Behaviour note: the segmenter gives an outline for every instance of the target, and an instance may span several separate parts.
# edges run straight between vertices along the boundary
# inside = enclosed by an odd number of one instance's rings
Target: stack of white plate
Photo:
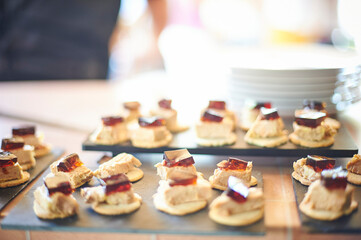
[[[308,99],[322,101],[327,104],[327,110],[331,113],[335,113],[336,109],[331,99],[334,93],[335,85],[338,79],[339,74],[343,68],[355,64],[358,55],[351,53],[341,53],[330,47],[310,45],[305,46],[291,46],[279,48],[265,49],[240,49],[228,55],[228,60],[233,59],[229,63],[231,67],[231,71],[228,84],[228,96],[233,106],[241,107],[245,100],[250,99],[263,102],[267,101],[271,102],[273,106],[279,109],[280,114],[289,116],[293,115],[295,109],[301,108],[304,99]]]

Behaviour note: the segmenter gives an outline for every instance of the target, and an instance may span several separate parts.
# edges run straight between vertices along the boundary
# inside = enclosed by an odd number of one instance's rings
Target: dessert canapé
[[[140,110],[140,103],[136,101],[131,101],[129,102],[124,102],[123,104],[123,108],[122,115],[124,115],[127,123],[138,120],[138,119],[141,115]]]
[[[236,126],[236,122],[237,122],[235,113],[234,112],[227,109],[227,106],[225,101],[211,100],[210,100],[207,108],[215,111],[232,121],[233,125],[232,126],[232,130],[234,130]]]
[[[233,226],[242,226],[251,224],[259,220],[263,217],[264,209],[264,199],[262,190],[258,188],[249,188],[245,185],[244,185],[242,180],[237,178],[231,175],[228,180],[228,187],[226,191],[212,202],[210,206],[209,217],[216,222],[221,224]]]
[[[256,120],[246,134],[244,140],[249,144],[265,147],[276,147],[285,143],[288,141],[287,132],[284,128],[284,124],[283,121],[279,115],[276,108],[264,108],[262,107],[259,115]]]
[[[243,108],[241,117],[240,128],[245,131],[248,131],[255,121],[260,113],[260,109],[263,107],[264,108],[268,108],[268,109],[272,108],[272,104],[269,102],[263,102],[247,101],[244,108]]]
[[[246,186],[253,186],[257,184],[257,179],[252,176],[252,166],[253,168],[252,162],[245,161],[240,159],[229,157],[228,160],[223,160],[217,164],[218,169],[215,169],[214,174],[209,179],[210,182],[213,188],[221,190],[226,190],[228,185],[228,180],[231,175],[240,179],[241,179]]]
[[[292,174],[292,177],[300,182],[304,185],[309,185],[313,182],[321,178],[321,171],[334,168],[335,164],[335,159],[330,158],[322,156],[314,155],[309,155],[305,158],[300,159],[293,163],[293,168],[294,170]]]
[[[51,172],[55,175],[63,175],[67,178],[70,183],[72,188],[77,188],[88,182],[92,179],[93,175],[93,172],[83,164],[83,163],[79,158],[78,154],[74,153],[67,156],[66,156],[55,162],[50,165]]]
[[[108,116],[106,117],[102,117],[101,122],[101,123],[94,133],[92,134],[91,139],[94,142],[100,144],[107,144],[111,145],[126,142],[129,138],[129,136],[127,126],[123,117],[119,116]]]
[[[322,171],[320,179],[312,183],[299,206],[301,211],[308,216],[319,220],[330,221],[337,219],[344,215],[348,215],[357,208],[358,204],[353,198],[354,189],[351,185],[347,184],[347,171],[343,171],[341,167],[334,169]]]
[[[347,179],[349,182],[357,185],[361,185],[361,157],[359,154],[355,154],[352,159],[348,162],[346,167],[348,172]]]
[[[17,157],[13,154],[9,152],[0,152],[0,188],[5,188],[19,185],[29,180],[30,176],[28,172],[24,172],[21,167],[17,161]]]
[[[10,152],[16,156],[17,158],[18,163],[19,163],[23,170],[27,170],[35,166],[36,165],[36,161],[34,157],[35,153],[34,152],[34,147],[29,145],[25,145],[24,140],[21,138],[3,138],[2,141],[1,150]]]
[[[132,186],[128,178],[125,174],[121,173],[120,174],[109,176],[105,178],[101,179],[102,186],[81,189],[81,194],[84,198],[87,203],[92,203],[92,209],[96,212],[100,214],[107,215],[117,215],[130,213],[134,211],[140,207],[142,198],[137,194],[133,192]]]
[[[37,188],[34,193],[34,203],[33,208],[35,213],[39,218],[48,219],[65,218],[77,214],[79,207],[77,202],[72,195],[73,189],[71,185],[66,176],[50,174],[45,177],[44,181],[44,185]]]

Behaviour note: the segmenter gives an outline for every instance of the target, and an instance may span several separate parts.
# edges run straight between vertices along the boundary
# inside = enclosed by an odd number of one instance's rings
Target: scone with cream
[[[0,188],[5,188],[19,185],[29,180],[30,176],[31,175],[27,172],[23,171],[21,167],[17,161],[17,157],[13,154],[9,152],[0,152]]]
[[[51,172],[55,175],[63,175],[67,178],[70,183],[72,188],[74,189],[79,187],[83,185],[91,180],[93,176],[93,172],[83,164],[83,163],[79,158],[78,154],[74,153],[67,156],[66,156],[55,162],[50,165]]]
[[[335,159],[330,158],[322,156],[314,155],[309,155],[305,158],[302,158],[293,163],[293,168],[294,170],[292,174],[292,177],[297,180],[304,185],[309,185],[313,182],[321,178],[321,171],[334,168],[335,164]]]
[[[27,145],[30,145],[34,147],[35,157],[39,157],[43,156],[47,154],[51,151],[51,149],[50,145],[43,143],[44,135],[40,133],[36,133],[36,127],[32,125],[23,125],[25,126],[21,126],[12,128],[12,134],[13,138],[21,138],[25,141],[23,142]]]
[[[135,101],[131,101],[129,102],[124,102],[123,105],[122,116],[123,114],[125,116],[125,120],[127,123],[138,120],[139,117],[141,117],[140,106],[141,106],[139,102]]]
[[[358,204],[353,198],[354,189],[351,185],[347,184],[347,171],[343,171],[341,167],[335,169],[322,171],[320,179],[312,183],[299,206],[302,213],[312,218],[325,221],[333,221],[345,215],[349,215],[357,208]]]
[[[232,131],[233,129],[234,122],[220,113],[211,109],[206,109],[208,110],[204,111],[199,122],[196,125],[197,143],[202,146],[217,146],[230,145],[235,143],[237,139],[236,134]]]
[[[208,200],[211,196],[211,187],[208,181],[198,177],[197,175],[189,172],[175,171],[170,175],[168,180],[159,180],[159,186],[155,195],[153,195],[153,200],[155,207],[159,210],[167,213],[173,215],[184,215],[198,211],[206,207]]]
[[[272,106],[270,102],[263,102],[247,101],[244,107],[243,107],[240,119],[240,128],[245,131],[248,131],[256,120],[259,114],[260,114],[260,110],[262,107],[270,109]]]
[[[102,179],[101,178],[102,186],[86,188],[81,189],[81,194],[84,198],[87,203],[92,203],[92,209],[96,212],[103,215],[118,215],[131,213],[140,207],[142,201],[141,197],[137,194],[133,192],[132,185],[126,175],[122,173],[110,176]]]
[[[24,140],[21,138],[3,138],[1,148],[3,151],[7,151],[15,155],[17,158],[18,163],[19,163],[23,170],[27,170],[33,167],[35,167],[36,163],[36,161],[34,155],[35,155],[34,151],[34,147],[29,145],[25,145]]]
[[[215,199],[210,205],[209,217],[214,221],[221,224],[225,225],[234,226],[243,226],[251,224],[258,221],[263,217],[264,211],[264,198],[262,189],[258,188],[249,188],[245,185],[244,185],[242,180],[237,178],[231,175],[228,180],[228,187],[226,191],[221,195]]]
[[[132,145],[136,147],[143,148],[156,148],[168,145],[171,141],[173,137],[169,130],[165,127],[166,122],[163,118],[155,117],[142,117],[138,119],[139,127],[133,131],[131,138]]]
[[[228,160],[224,160],[218,163],[213,175],[209,179],[210,182],[213,188],[221,190],[226,190],[228,186],[228,179],[232,176],[236,177],[242,180],[244,184],[248,187],[252,186],[257,185],[257,179],[252,176],[252,169],[253,165],[252,162],[248,162],[240,159],[234,158],[229,157]]]
[[[166,122],[166,126],[169,131],[173,133],[181,132],[187,130],[190,126],[180,125],[178,121],[177,116],[178,115],[176,110],[171,107],[172,100],[168,99],[163,99],[158,102],[158,108],[151,110],[151,115],[153,116],[157,116],[163,118]]]
[[[348,162],[346,167],[348,172],[347,179],[349,182],[357,185],[361,185],[361,155],[357,154],[355,154],[352,159]]]
[[[336,130],[332,128],[325,124],[324,120],[326,116],[326,114],[322,112],[317,112],[309,111],[311,112],[304,113],[300,115],[295,116],[295,121],[293,122],[293,126],[294,132],[289,135],[290,141],[297,145],[305,147],[313,148],[326,147],[332,145],[334,142],[334,135],[336,134]]]
[[[73,190],[67,178],[63,175],[58,175],[50,174],[45,177],[44,181],[44,185],[37,188],[34,192],[34,201],[33,208],[35,213],[39,218],[46,219],[53,219],[64,218],[72,216],[77,214],[79,210],[79,206],[76,200],[72,195]]]
[[[263,147],[270,147],[268,148],[280,146],[288,141],[287,132],[284,128],[284,124],[283,121],[279,115],[276,108],[267,109],[269,108],[261,108],[260,113],[256,120],[246,134],[244,140],[249,144],[255,145]]]
[[[232,130],[234,130],[236,126],[237,121],[236,116],[234,112],[228,109],[225,101],[211,100],[210,99],[208,106],[203,112],[208,109],[218,112],[218,113],[231,121],[232,121]]]
[[[129,139],[129,135],[128,131],[127,126],[123,117],[119,116],[110,116],[106,117],[102,117],[101,122],[101,123],[94,133],[92,134],[91,139],[94,142],[99,144],[112,145],[122,143],[128,140]]]
[[[94,170],[94,176],[95,176],[100,179],[107,178],[107,177],[123,173],[128,177],[131,182],[134,182],[142,178],[144,175],[143,171],[139,168],[142,164],[139,160],[132,155],[127,153],[121,153],[114,157],[108,161],[101,164],[95,172]]]

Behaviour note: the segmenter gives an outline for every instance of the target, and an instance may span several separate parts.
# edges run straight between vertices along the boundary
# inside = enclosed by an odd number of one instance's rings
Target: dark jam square
[[[197,183],[197,175],[186,171],[182,171],[180,170],[178,171],[174,171],[169,177],[169,181],[168,179],[169,184],[171,187],[176,186],[183,185],[183,186],[195,184]]]
[[[6,139],[2,139],[2,143],[1,148],[2,149],[5,151],[7,151],[15,149],[23,148],[24,146],[24,140],[20,138],[4,138]]]
[[[330,169],[334,168],[335,164],[335,159],[330,158],[322,156],[314,155],[309,155],[307,156],[306,165],[311,167],[317,172],[321,172],[321,171],[326,169]]]
[[[239,179],[233,176],[230,176],[228,180],[228,187],[226,191],[225,192],[226,195],[231,198],[235,201],[239,203],[243,203],[248,200],[247,199],[249,192],[249,188],[245,185],[243,184],[242,180]]]
[[[213,110],[209,109],[207,109],[203,114],[201,118],[201,121],[206,122],[222,122],[223,118],[223,116],[219,113]]]
[[[163,118],[155,117],[140,117],[138,120],[139,125],[142,127],[154,127],[165,126],[165,120]]]
[[[265,108],[269,109],[273,107],[272,106],[271,102],[256,102],[254,105],[253,109],[261,109],[262,107]]]
[[[228,157],[228,161],[223,161],[217,164],[217,167],[221,169],[222,170],[246,170],[248,163],[249,162],[239,159],[230,157],[229,159]]]
[[[13,136],[20,136],[31,135],[35,135],[35,126],[31,125],[22,125],[24,126],[20,126],[12,128],[12,132]]]
[[[103,184],[104,185],[105,184],[106,195],[109,195],[114,193],[127,191],[130,190],[131,186],[131,184],[128,178],[124,173],[120,173],[120,174],[110,176],[106,178],[102,178]]]
[[[17,157],[13,154],[9,152],[5,152],[7,151],[3,152],[0,152],[0,168],[4,168],[6,167],[15,165],[17,162]]]
[[[326,116],[326,114],[322,112],[306,112],[308,113],[304,113],[295,117],[295,121],[298,125],[303,126],[309,127],[311,128],[315,128],[321,125],[321,124],[324,120]]]
[[[163,99],[159,101],[158,104],[159,107],[165,109],[171,109],[171,106],[172,100],[168,99]]]
[[[261,120],[275,120],[281,117],[279,117],[279,116],[276,108],[272,108],[268,109],[269,108],[263,108],[262,106],[260,114],[261,118]]]
[[[66,195],[70,195],[73,191],[73,190],[69,182],[65,182],[59,183],[57,187],[53,188],[48,188],[47,184],[44,181],[44,183],[48,190],[49,196],[52,196],[54,193],[59,192],[60,192]]]
[[[322,171],[321,176],[321,184],[330,190],[337,189],[345,189],[347,186],[347,171],[343,170],[342,169],[340,166],[339,168],[328,170],[326,170]]]
[[[113,126],[119,123],[120,123],[124,122],[124,118],[120,116],[109,116],[107,117],[102,117],[102,121],[103,125],[108,126]]]
[[[123,107],[126,109],[131,110],[138,110],[140,106],[140,103],[136,101],[131,101],[133,102],[127,102],[123,103]]]
[[[320,111],[325,110],[326,106],[326,103],[325,102],[310,100],[304,100],[303,104],[303,108],[307,110],[315,110]]]
[[[73,153],[65,157],[61,160],[59,162],[57,166],[57,170],[63,172],[69,172],[80,166],[84,165],[83,164],[79,159],[79,157],[77,154]]]
[[[225,110],[226,109],[226,105],[225,101],[209,101],[209,103],[208,108],[213,109],[221,110]]]
[[[178,150],[170,151],[165,151],[163,157],[163,166],[172,167],[178,166],[187,167],[194,164],[195,162],[193,158],[187,149],[182,149]]]

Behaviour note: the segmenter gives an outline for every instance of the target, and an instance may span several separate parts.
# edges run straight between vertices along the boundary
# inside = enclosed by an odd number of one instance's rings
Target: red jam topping
[[[13,154],[9,152],[0,152],[0,168],[4,168],[9,166],[13,166],[17,161],[17,157]]]
[[[66,195],[69,195],[74,191],[71,186],[69,182],[63,182],[59,184],[58,185],[57,187],[53,188],[48,188],[47,184],[44,181],[44,183],[48,190],[49,196],[52,196],[54,193],[59,192],[60,192]]]
[[[61,160],[59,162],[57,166],[57,170],[63,172],[69,172],[80,166],[84,165],[83,164],[79,159],[79,157],[77,154],[73,153],[65,157]]]
[[[272,108],[272,104],[269,102],[257,102],[253,108],[254,109],[261,109],[262,107],[264,108],[268,108],[268,109]]]
[[[124,173],[120,173],[120,174],[110,176],[102,179],[106,186],[105,187],[106,195],[109,195],[114,193],[127,191],[130,190],[131,186],[131,184],[128,178]]]
[[[165,126],[165,120],[161,118],[157,117],[140,117],[138,120],[139,125],[142,127],[152,127]]]
[[[306,113],[305,113],[295,117],[295,122],[299,125],[308,127],[313,128],[315,128],[321,125],[322,121],[324,121],[326,114],[322,112],[308,112]]]
[[[217,164],[217,167],[221,169],[222,170],[246,170],[248,163],[249,162],[240,159],[228,157],[228,161],[223,161]]]
[[[315,110],[320,111],[325,110],[326,104],[325,102],[316,101],[312,100],[304,100],[303,104],[303,108],[307,110]]]
[[[203,114],[201,118],[201,121],[206,122],[221,122],[223,120],[223,116],[220,115],[220,114],[213,110],[207,109],[209,110],[206,110]]]
[[[169,178],[169,184],[171,187],[176,186],[183,185],[183,186],[195,184],[197,183],[197,175],[189,172],[179,171],[175,171],[177,172],[173,172],[171,176]]]
[[[326,170],[322,171],[321,176],[321,182],[326,188],[330,190],[337,189],[345,189],[347,186],[347,171],[341,169],[343,168],[340,167],[335,169],[330,170]]]
[[[330,169],[334,168],[335,164],[335,159],[330,158],[322,156],[314,155],[309,155],[307,156],[306,165],[312,167],[316,172],[320,172],[326,169]]]
[[[172,101],[173,100],[163,99],[159,101],[158,104],[160,108],[169,109],[171,109],[171,105]]]
[[[213,109],[221,110],[225,110],[226,109],[226,105],[225,101],[209,101],[209,103],[208,108]]]
[[[275,120],[281,117],[279,117],[279,116],[276,108],[263,108],[262,106],[260,114],[261,116],[261,120]]]
[[[225,192],[227,196],[231,198],[235,201],[239,203],[243,203],[248,200],[247,199],[249,192],[249,190],[247,186],[243,184],[243,182],[239,179],[233,176],[230,176],[228,180],[228,187],[226,191]]]
[[[5,151],[7,151],[22,148],[24,147],[24,140],[19,138],[4,138],[6,139],[2,139],[2,143],[1,148],[2,149]]]
[[[108,117],[102,117],[102,121],[103,125],[108,126],[113,126],[119,123],[120,123],[124,122],[124,118],[119,116],[110,116]]]
[[[181,149],[179,150],[169,151],[165,151],[163,157],[163,166],[172,167],[178,166],[187,167],[194,164],[195,162],[193,158],[190,154],[187,149]]]
[[[123,103],[123,107],[126,109],[131,110],[136,110],[140,107],[140,103],[136,101],[132,101],[134,102],[127,102]]]
[[[12,132],[13,136],[17,136],[34,135],[35,133],[35,126],[30,126],[31,125],[27,126],[21,126],[12,128]]]

